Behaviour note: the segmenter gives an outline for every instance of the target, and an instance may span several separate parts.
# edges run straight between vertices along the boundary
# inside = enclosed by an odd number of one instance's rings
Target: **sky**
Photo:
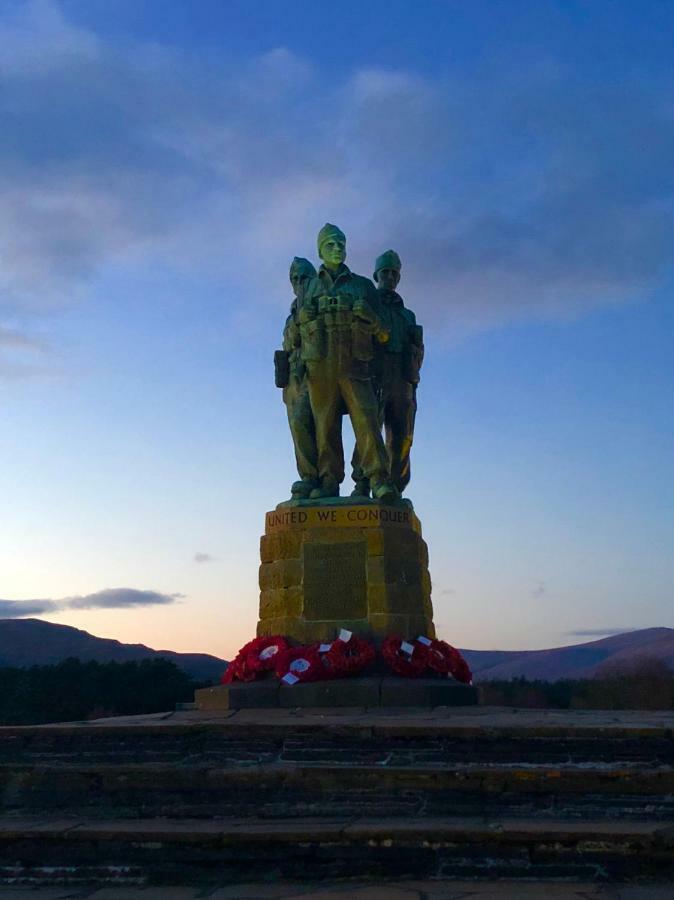
[[[629,629],[674,625],[674,311],[674,107],[673,4],[659,0],[508,0],[370,0],[329,5],[301,0],[116,0],[0,0],[0,617],[36,616],[128,642],[228,657],[255,634],[259,543],[265,513],[287,497],[296,475],[285,410],[273,380],[273,358],[291,299],[288,265],[295,254],[316,260],[316,232],[329,220],[347,232],[347,264],[368,276],[377,255],[391,246],[402,256],[401,293],[424,327],[426,346],[409,491],[429,546],[436,629],[450,644],[473,649],[534,649],[584,641]]]

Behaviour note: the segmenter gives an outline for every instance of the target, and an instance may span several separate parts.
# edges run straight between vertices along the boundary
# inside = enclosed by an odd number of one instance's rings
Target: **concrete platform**
[[[373,676],[291,685],[281,684],[276,678],[247,683],[236,683],[205,688],[195,692],[196,708],[203,711],[214,710],[293,708],[384,708],[419,707],[423,708],[469,706],[477,705],[478,700],[477,689],[450,679],[438,678],[409,679],[392,676]]]

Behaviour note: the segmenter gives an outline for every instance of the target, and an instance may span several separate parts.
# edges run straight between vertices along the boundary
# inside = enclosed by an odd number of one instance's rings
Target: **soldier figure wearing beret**
[[[371,372],[376,343],[388,340],[388,333],[380,314],[377,292],[371,281],[350,271],[344,264],[346,253],[346,237],[335,225],[325,224],[318,236],[318,250],[322,263],[316,276],[308,285],[298,315],[302,361],[306,364],[309,395],[316,430],[317,462],[319,486],[310,493],[311,498],[338,496],[340,484],[344,477],[344,460],[341,429],[342,409],[346,408],[354,430],[363,476],[368,479],[374,498],[384,502],[393,502],[400,496],[390,481],[388,456],[381,434],[378,403]]]
[[[380,404],[379,410],[380,424],[384,426],[392,482],[401,494],[410,481],[410,451],[412,445],[417,404],[416,391],[424,353],[422,328],[417,325],[414,313],[406,307],[396,289],[400,280],[401,260],[395,251],[389,250],[377,257],[373,279],[377,282],[382,321],[389,334],[389,340],[381,346],[377,355],[377,380]],[[354,455],[354,496],[368,496],[370,487],[366,475],[360,467],[357,455]]]
[[[283,336],[283,350],[275,355],[277,387],[283,387],[283,396],[294,447],[297,468],[300,479],[292,484],[291,493],[293,499],[306,499],[318,485],[317,452],[314,418],[311,409],[305,365],[301,358],[298,314],[307,286],[316,275],[316,270],[309,260],[295,256],[290,267],[289,277],[295,295],[285,324]]]

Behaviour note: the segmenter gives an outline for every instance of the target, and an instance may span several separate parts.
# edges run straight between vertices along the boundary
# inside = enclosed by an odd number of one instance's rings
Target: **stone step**
[[[101,817],[146,817],[150,815],[197,818],[246,816],[268,818],[305,816],[408,815],[423,817],[442,815],[513,815],[546,818],[637,818],[647,816],[654,820],[674,820],[674,767],[612,764],[550,766],[542,765],[515,766],[470,764],[443,766],[434,763],[416,766],[296,763],[276,763],[247,766],[204,765],[203,761],[185,760],[181,764],[167,763],[131,764],[0,764],[0,798],[5,815],[57,811]]]
[[[432,711],[415,716],[406,709],[399,714],[375,715],[370,711],[346,711],[344,715],[326,714],[301,715],[279,710],[243,710],[210,717],[193,711],[56,726],[0,728],[0,763],[180,763],[201,761],[212,765],[229,766],[295,762],[335,765],[450,766],[466,762],[523,765],[613,764],[674,765],[674,742],[670,715],[642,714],[638,717],[625,713],[584,715],[578,711],[565,711],[567,715],[544,715],[545,711],[496,711],[475,708],[474,712]]]
[[[75,818],[49,821],[37,819],[0,823],[0,881],[15,884],[61,883],[184,884],[245,880],[356,878],[477,878],[572,879],[594,881],[655,878],[674,879],[674,828],[650,821],[619,823],[592,820],[581,823],[478,818],[382,819],[364,817],[345,821],[312,818],[278,822],[175,820],[100,821]]]

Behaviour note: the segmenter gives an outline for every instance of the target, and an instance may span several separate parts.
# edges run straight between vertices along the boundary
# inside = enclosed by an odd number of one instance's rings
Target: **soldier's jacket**
[[[415,315],[412,310],[406,308],[400,295],[393,291],[379,291],[380,305],[383,324],[389,334],[389,340],[381,346],[380,353],[387,354],[400,354],[400,370],[404,379],[410,383],[417,384],[420,379],[420,369],[423,362],[424,351],[422,327],[417,325]]]
[[[298,381],[302,380],[306,373],[306,367],[301,355],[300,345],[301,339],[298,318],[298,307],[297,298],[291,303],[290,313],[285,322],[283,334],[283,350],[287,354],[288,362],[288,372],[290,377]]]
[[[382,319],[380,304],[376,289],[370,280],[350,272],[346,266],[342,266],[334,279],[325,267],[321,266],[317,275],[308,285],[298,317],[300,333],[302,359],[309,364],[325,359],[335,362],[339,370],[354,377],[367,377],[369,373],[368,363],[374,358],[376,341],[387,340],[387,331]]]

